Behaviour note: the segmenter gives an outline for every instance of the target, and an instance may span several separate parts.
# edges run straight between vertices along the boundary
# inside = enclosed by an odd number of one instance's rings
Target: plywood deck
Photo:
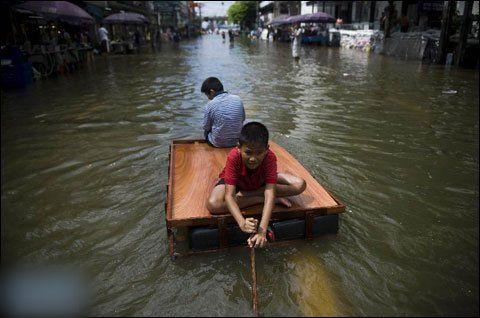
[[[189,225],[214,224],[213,220],[219,217],[210,214],[206,207],[207,200],[214,186],[218,180],[218,176],[225,164],[227,156],[231,148],[220,149],[209,146],[204,141],[174,140],[171,145],[169,179],[166,207],[167,217],[167,224],[172,226]],[[324,214],[339,213],[344,212],[345,207],[320,185],[300,163],[282,147],[271,141],[270,148],[277,156],[278,172],[285,172],[296,175],[306,180],[307,188],[301,195],[289,197],[293,204],[291,208],[276,205],[271,217],[300,214],[310,211],[320,211]],[[241,211],[246,215],[261,215],[263,205],[257,205]]]

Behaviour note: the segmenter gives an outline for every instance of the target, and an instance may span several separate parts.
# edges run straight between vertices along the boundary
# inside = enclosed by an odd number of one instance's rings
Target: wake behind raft
[[[240,230],[232,216],[228,213],[223,215],[213,215],[206,209],[206,202],[225,164],[227,156],[231,148],[214,148],[206,144],[204,140],[173,140],[170,145],[169,170],[165,207],[166,215],[167,236],[169,243],[169,255],[173,259],[177,256],[209,251],[216,251],[231,247],[245,245],[249,235]],[[270,149],[277,155],[277,166],[279,172],[287,172],[300,177],[306,181],[307,189],[301,194],[288,199],[293,203],[290,208],[278,205],[274,207],[270,223],[275,242],[299,239],[320,238],[330,234],[337,234],[339,226],[339,214],[345,212],[345,206],[315,180],[307,170],[289,153],[283,148],[270,140]],[[263,205],[259,204],[242,210],[243,216],[254,217],[260,220]],[[180,243],[188,240],[188,247],[180,252]]]

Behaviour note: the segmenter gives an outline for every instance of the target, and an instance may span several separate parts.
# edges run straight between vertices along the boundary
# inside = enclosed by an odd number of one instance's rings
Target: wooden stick
[[[250,259],[252,278],[252,298],[253,312],[255,317],[258,317],[258,309],[257,288],[256,272],[255,259],[255,247],[253,244],[250,248]],[[255,232],[251,234],[249,240],[251,240],[256,234],[258,230],[258,224],[257,222]]]
[[[258,316],[258,310],[257,289],[256,273],[255,264],[255,247],[250,247],[250,259],[251,263],[252,281],[252,291],[253,311],[255,316]]]

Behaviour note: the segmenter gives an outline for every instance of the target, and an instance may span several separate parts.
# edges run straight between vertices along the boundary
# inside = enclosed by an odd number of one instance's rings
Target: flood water
[[[202,81],[209,76],[220,77],[226,90],[243,98],[247,119],[265,122],[271,133],[271,138],[295,156],[317,180],[347,206],[336,239],[301,242],[268,247],[256,254],[260,314],[265,316],[316,315],[371,315],[376,316],[479,315],[478,220],[478,91],[479,79],[476,70],[454,70],[345,49],[303,47],[299,63],[292,60],[289,44],[238,40],[233,47],[214,34],[175,45],[164,44],[159,51],[96,60],[95,64],[69,76],[39,82],[23,90],[2,93],[2,262],[34,264],[60,263],[79,266],[91,275],[93,289],[89,315],[244,316],[252,315],[248,250],[240,249],[169,260],[164,207],[166,191],[169,142],[173,139],[202,137],[201,122],[207,98],[199,92]]]

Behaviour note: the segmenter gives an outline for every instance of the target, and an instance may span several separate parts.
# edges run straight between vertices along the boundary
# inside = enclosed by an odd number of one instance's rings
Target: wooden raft
[[[225,165],[227,156],[232,148],[213,148],[201,140],[173,140],[171,144],[168,186],[166,202],[166,216],[167,224],[174,226],[187,226],[207,224],[215,224],[215,219],[224,216],[210,214],[206,207],[206,203],[211,192],[218,180],[218,176]],[[321,214],[332,214],[344,212],[345,207],[315,180],[305,168],[291,155],[283,148],[270,140],[270,149],[277,155],[277,168],[279,172],[286,172],[303,178],[307,185],[306,190],[298,196],[288,197],[292,204],[291,208],[275,205],[272,217],[282,214],[291,215],[298,211],[317,211]],[[263,205],[259,204],[245,209],[241,212],[247,215],[261,215]]]
[[[170,156],[166,203],[165,203],[167,231],[170,242],[170,254],[173,255],[174,241],[172,229],[174,228],[204,225],[218,226],[220,233],[224,232],[226,224],[235,222],[233,218],[229,213],[222,215],[211,215],[205,206],[210,194],[218,179],[219,174],[225,166],[227,156],[231,148],[214,148],[210,146],[203,140],[173,140],[170,147]],[[292,208],[287,208],[276,204],[272,214],[272,220],[278,220],[298,218],[305,218],[307,226],[307,239],[309,235],[309,229],[313,216],[320,215],[341,213],[345,211],[345,206],[319,184],[297,160],[283,148],[270,140],[270,149],[276,154],[278,171],[285,172],[301,177],[306,181],[307,186],[305,191],[298,196],[288,197],[292,202]],[[263,205],[259,204],[242,210],[243,215],[261,217]],[[225,242],[221,242],[220,246],[225,246]]]

